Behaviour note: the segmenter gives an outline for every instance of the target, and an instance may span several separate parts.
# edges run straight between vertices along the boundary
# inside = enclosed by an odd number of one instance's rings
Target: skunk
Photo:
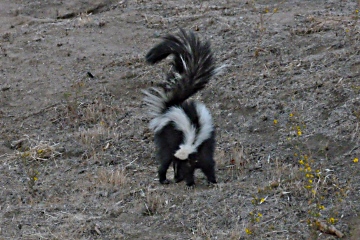
[[[211,115],[208,109],[202,103],[187,99],[205,87],[211,77],[218,73],[220,68],[216,68],[209,41],[203,42],[192,32],[181,29],[178,34],[163,36],[163,41],[151,49],[145,57],[147,62],[151,64],[155,64],[173,54],[170,71],[167,75],[166,82],[142,92],[145,94],[144,101],[148,107],[151,116],[153,117],[149,124],[149,128],[155,132],[155,143],[157,150],[157,157],[160,163],[158,174],[159,180],[161,184],[168,184],[169,182],[166,178],[166,172],[172,162],[173,164],[175,182],[179,182],[185,179],[187,187],[195,185],[194,178],[194,172],[196,168],[200,168],[207,178],[208,182],[212,183],[216,183],[215,169],[215,162],[213,158],[215,145],[215,132]]]

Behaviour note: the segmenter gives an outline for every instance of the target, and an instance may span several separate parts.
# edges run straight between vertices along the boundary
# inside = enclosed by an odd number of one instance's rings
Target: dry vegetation
[[[357,239],[360,234],[360,176],[358,159],[360,155],[360,54],[359,1],[122,1],[98,0],[87,3],[76,1],[12,2],[5,0],[0,6],[0,64],[0,192],[0,239],[337,239]],[[187,190],[184,183],[163,186],[158,183],[152,133],[147,129],[148,118],[142,102],[141,90],[164,77],[167,63],[155,67],[146,65],[142,56],[164,33],[177,31],[178,27],[195,30],[202,37],[211,41],[219,63],[225,63],[228,67],[197,97],[210,108],[217,126],[217,144],[216,154],[218,185],[208,187],[203,174],[197,172],[195,189]]]

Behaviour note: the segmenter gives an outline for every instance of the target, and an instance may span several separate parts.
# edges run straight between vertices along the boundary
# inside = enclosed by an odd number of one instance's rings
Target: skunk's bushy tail
[[[178,148],[174,155],[177,159],[184,160],[188,159],[189,154],[196,152],[198,147],[206,140],[213,136],[213,123],[210,113],[203,104],[196,102],[184,102],[190,97],[197,92],[205,87],[211,77],[217,73],[220,68],[216,68],[209,42],[202,42],[196,37],[194,33],[180,29],[179,33],[175,35],[168,35],[163,38],[163,41],[150,50],[146,57],[147,62],[154,64],[164,59],[170,55],[173,55],[172,68],[166,79],[166,83],[143,92],[145,96],[144,100],[148,106],[151,114],[153,118],[150,122],[150,127],[160,139],[165,134],[160,131],[166,126],[171,123],[174,128],[183,133],[183,137],[182,142],[172,148]]]
[[[154,64],[164,59],[168,56],[173,54],[172,68],[167,77],[167,83],[163,86],[159,88],[154,88],[150,91],[143,91],[146,96],[144,100],[150,108],[150,113],[155,117],[159,116],[172,106],[176,106],[181,104],[187,99],[203,88],[212,76],[215,75],[218,69],[216,68],[209,42],[201,42],[193,32],[187,32],[181,28],[177,35],[168,35],[163,38],[163,41],[150,50],[146,56],[146,61],[149,63]]]

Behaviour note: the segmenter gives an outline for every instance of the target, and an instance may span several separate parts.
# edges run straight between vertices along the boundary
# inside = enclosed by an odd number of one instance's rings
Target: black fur
[[[194,172],[196,168],[200,168],[207,178],[209,183],[216,183],[215,170],[215,162],[213,158],[215,146],[215,132],[213,131],[210,138],[204,141],[198,148],[197,152],[189,155],[188,160],[179,160],[174,155],[179,146],[183,141],[183,133],[180,131],[175,129],[172,124],[168,124],[159,132],[155,134],[155,142],[157,150],[157,157],[160,163],[160,166],[158,172],[160,183],[165,184],[170,183],[166,178],[166,173],[171,163],[173,163],[174,173],[174,178],[175,182],[185,181],[188,186],[191,186],[195,184],[194,179]],[[182,103],[182,107],[195,125],[199,125],[198,121],[198,117],[194,108],[194,102],[191,101]]]
[[[171,72],[168,75],[167,79],[168,85],[165,90],[171,95],[170,99],[166,101],[164,111],[173,106],[182,104],[187,99],[194,94],[205,87],[206,84],[215,73],[215,66],[209,42],[202,43],[195,35],[193,32],[187,32],[181,28],[178,35],[168,35],[163,38],[163,42],[157,45],[148,52],[145,58],[148,63],[154,64],[162,60],[171,54],[174,56],[172,64],[173,68]],[[183,60],[188,66],[187,72],[184,68]],[[176,74],[181,74],[181,79],[176,79]],[[186,49],[188,45],[191,49]]]
[[[191,96],[200,90],[204,88],[209,79],[216,73],[216,70],[209,42],[202,42],[196,37],[194,33],[185,31],[181,29],[177,35],[167,35],[161,43],[152,48],[146,56],[147,62],[154,64],[162,60],[168,56],[173,54],[172,71],[168,74],[166,84],[161,85],[151,93],[148,91],[144,91],[147,96],[145,100],[152,110],[152,114],[158,122],[154,120],[156,126],[161,120],[166,118],[166,114],[174,107],[181,108],[195,129],[197,137],[203,124],[200,120],[199,112],[197,110],[198,102],[186,100]],[[197,147],[196,150],[188,155],[187,159],[179,159],[174,155],[179,149],[181,144],[184,144],[184,132],[177,127],[178,122],[170,121],[155,132],[155,142],[157,150],[157,157],[160,163],[158,173],[160,183],[165,184],[170,182],[166,178],[166,173],[171,163],[173,163],[175,183],[184,180],[188,186],[194,185],[194,172],[196,168],[200,168],[207,178],[210,183],[216,183],[215,170],[215,162],[213,158],[215,145],[215,133],[212,127],[207,138],[202,141]],[[157,97],[155,101],[152,101],[155,97]]]

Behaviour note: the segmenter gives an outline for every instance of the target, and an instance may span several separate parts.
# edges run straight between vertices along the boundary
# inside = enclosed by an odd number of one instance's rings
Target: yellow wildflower
[[[252,232],[249,228],[245,228],[246,235],[247,234],[249,235],[252,234]]]
[[[30,152],[26,151],[28,152],[24,152],[21,156],[24,158],[30,156]]]
[[[356,163],[358,162],[358,158],[354,158],[353,162]]]
[[[275,125],[279,122],[277,121],[279,120],[275,119],[273,121]]]

